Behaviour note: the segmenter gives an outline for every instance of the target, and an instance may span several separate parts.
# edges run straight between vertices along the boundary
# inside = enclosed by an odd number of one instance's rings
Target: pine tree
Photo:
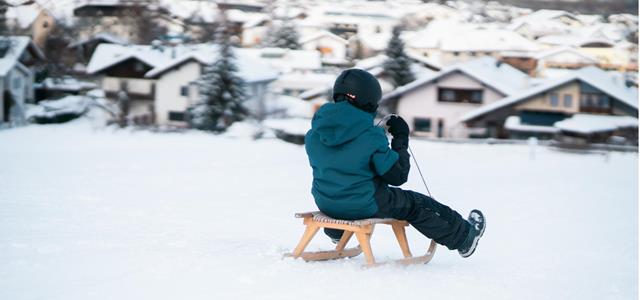
[[[226,21],[224,21],[219,25],[215,38],[218,48],[217,60],[210,64],[206,65],[203,69],[201,77],[197,83],[200,98],[189,110],[189,121],[192,127],[203,130],[214,131],[218,132],[223,131],[234,122],[243,120],[248,114],[247,109],[242,105],[246,97],[244,80],[237,75],[238,69],[235,63],[235,56],[230,43],[230,35]]]
[[[411,61],[404,51],[404,42],[400,39],[401,27],[394,27],[393,32],[385,53],[388,57],[384,64],[384,70],[392,79],[396,87],[404,85],[413,81],[415,78],[410,68],[411,66]]]
[[[293,50],[300,49],[299,39],[299,35],[297,31],[292,24],[288,22],[280,25],[272,25],[268,30],[266,34],[265,46],[270,47],[284,48],[295,49]]]

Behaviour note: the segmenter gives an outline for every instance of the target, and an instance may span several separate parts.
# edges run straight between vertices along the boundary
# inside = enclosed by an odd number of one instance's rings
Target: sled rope
[[[408,149],[412,157],[417,168],[419,172],[419,174],[424,185],[430,198],[433,198],[432,194],[430,192],[426,182],[422,173],[419,165],[414,154],[413,153],[410,146],[408,146]]]
[[[407,144],[409,152],[419,172],[420,177],[425,187],[429,197],[433,198],[432,194],[431,194],[420,168],[420,167],[412,150],[410,146],[408,145]],[[392,116],[398,116],[395,114],[389,114],[381,119],[376,125],[377,128],[381,123],[386,122]]]

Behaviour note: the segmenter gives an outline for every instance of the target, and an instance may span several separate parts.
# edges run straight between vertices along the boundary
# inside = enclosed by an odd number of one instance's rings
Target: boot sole
[[[480,232],[478,236],[475,237],[472,243],[471,250],[469,253],[465,254],[459,254],[464,258],[466,258],[472,255],[475,251],[477,247],[479,240],[483,235],[486,228],[486,219],[482,213],[478,211],[481,216],[483,220],[484,225]]]

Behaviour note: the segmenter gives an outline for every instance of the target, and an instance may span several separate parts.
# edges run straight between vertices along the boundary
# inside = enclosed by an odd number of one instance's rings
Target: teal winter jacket
[[[398,161],[398,154],[390,148],[387,138],[383,129],[373,125],[373,115],[358,109],[347,102],[326,103],[315,114],[312,121],[312,129],[307,132],[305,139],[305,147],[313,173],[312,194],[319,209],[331,217],[345,219],[359,219],[373,216],[378,210],[374,197],[375,190],[374,177],[385,173]]]

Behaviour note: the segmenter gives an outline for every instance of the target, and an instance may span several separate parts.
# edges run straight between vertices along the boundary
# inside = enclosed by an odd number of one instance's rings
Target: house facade
[[[173,47],[134,45],[100,44],[96,49],[87,69],[89,74],[97,76],[108,98],[117,99],[123,90],[129,98],[129,117],[136,123],[177,126],[186,126],[185,110],[199,98],[197,82],[201,75],[203,66],[214,62],[217,57],[217,46],[210,44],[181,45]],[[268,95],[267,86],[278,77],[277,69],[270,67],[268,63],[255,58],[255,49],[236,48],[235,51],[238,74],[247,83],[246,90],[248,97],[246,105],[259,116]]]
[[[509,95],[527,87],[529,77],[525,74],[506,64],[503,64],[492,58],[482,58],[472,61],[452,66],[430,76],[423,77],[384,96],[382,103],[392,111],[401,116],[408,122],[412,134],[421,136],[434,137],[466,137],[474,134],[458,121],[461,116],[480,107],[494,103]]]
[[[204,66],[214,61],[217,54],[213,46],[196,52],[188,53],[154,69],[148,72],[144,77],[155,80],[154,104],[155,124],[182,127],[187,127],[186,110],[200,98],[197,80],[201,77]],[[259,61],[254,60],[243,53],[243,49],[236,49],[238,69],[238,74],[245,82],[245,90],[246,94],[245,105],[253,114],[259,117],[264,117],[266,104],[269,96],[268,88],[270,83],[278,77],[276,70]]]
[[[25,119],[25,103],[35,103],[34,83],[35,73],[34,67],[40,62],[44,60],[44,56],[41,51],[32,41],[29,37],[23,36],[12,36],[10,37],[0,37],[0,124],[9,124],[18,125],[24,123]]]
[[[320,54],[323,62],[335,63],[346,62],[349,42],[346,40],[334,34],[327,31],[319,31],[319,32],[303,37],[300,40],[301,48],[307,50],[317,50]]]
[[[492,104],[467,113],[460,120],[470,128],[481,128],[486,129],[486,136],[501,138],[518,138],[532,136],[547,138],[552,138],[559,129],[553,125],[578,114],[583,114],[599,116],[626,116],[638,119],[638,93],[637,88],[628,86],[621,80],[596,67],[586,67],[564,77],[551,79],[545,82],[522,91]]]
[[[132,118],[145,119],[147,123],[154,119],[155,80],[146,78],[145,74],[154,68],[171,60],[174,50],[157,46],[135,45],[103,44],[99,44],[95,50],[87,67],[87,74],[95,76],[100,83],[101,88],[105,91],[107,98],[116,99],[121,96],[121,92],[125,92],[129,101],[129,114]]]

